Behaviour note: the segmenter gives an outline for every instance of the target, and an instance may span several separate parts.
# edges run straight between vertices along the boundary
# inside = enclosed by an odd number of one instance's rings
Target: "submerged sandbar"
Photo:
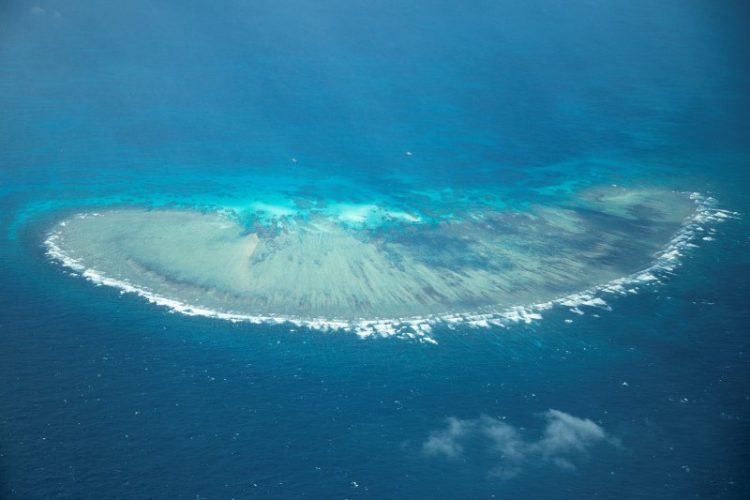
[[[48,240],[54,257],[81,270],[109,279],[108,284],[126,284],[159,296],[208,310],[237,315],[351,320],[420,317],[493,310],[549,300],[615,279],[646,267],[696,208],[686,196],[665,190],[631,190],[609,187],[582,192],[563,206],[535,206],[523,211],[500,210],[489,206],[472,206],[470,210],[447,219],[427,221],[417,217],[401,217],[398,222],[362,229],[313,211],[300,216],[284,216],[262,226],[246,227],[230,215],[187,210],[119,208],[75,216],[59,223]]]

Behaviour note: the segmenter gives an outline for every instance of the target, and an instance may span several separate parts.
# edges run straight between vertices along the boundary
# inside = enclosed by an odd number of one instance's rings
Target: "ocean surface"
[[[91,0],[2,0],[0,9],[0,498],[747,498],[750,494],[750,126],[750,9],[741,1],[446,1],[360,2],[137,0],[120,4]],[[248,304],[219,254],[236,255],[248,244],[290,260],[269,265],[265,295],[248,309],[222,309],[230,292]],[[366,251],[380,267],[366,270],[358,259]],[[326,266],[330,262],[358,263],[343,273]],[[363,300],[348,310],[351,295]]]

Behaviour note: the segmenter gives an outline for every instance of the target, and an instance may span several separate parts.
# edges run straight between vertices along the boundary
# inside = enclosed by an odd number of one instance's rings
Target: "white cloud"
[[[548,421],[544,436],[537,444],[540,452],[545,458],[578,452],[582,452],[597,442],[605,439],[606,435],[603,429],[591,420],[578,418],[557,410],[550,409],[545,414]]]
[[[30,13],[35,16],[42,15],[46,14],[46,10],[38,6],[34,6],[30,8]]]
[[[463,447],[460,442],[469,433],[473,432],[474,424],[469,421],[465,421],[454,418],[448,418],[448,428],[442,431],[432,434],[424,444],[423,448],[425,452],[430,455],[443,455],[450,458],[454,458],[463,454]]]
[[[452,417],[447,420],[447,427],[431,433],[422,446],[423,453],[428,456],[440,456],[450,459],[462,459],[467,460],[488,454],[492,457],[493,465],[490,471],[490,475],[506,479],[513,477],[528,468],[548,464],[564,470],[576,470],[575,461],[585,457],[590,449],[601,443],[618,444],[601,427],[591,420],[579,418],[558,410],[551,409],[541,415],[547,421],[542,436],[536,440],[525,439],[519,429],[501,420],[484,415],[476,419],[460,419]]]

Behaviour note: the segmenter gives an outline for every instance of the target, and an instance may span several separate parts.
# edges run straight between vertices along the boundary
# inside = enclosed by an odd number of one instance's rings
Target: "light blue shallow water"
[[[136,2],[115,6],[93,1],[32,3],[10,0],[0,5],[0,492],[9,498],[412,498],[747,497],[749,476],[748,249],[748,97],[747,10],[740,3],[678,2],[530,2],[521,6],[506,2],[387,2],[369,5],[340,2]],[[437,345],[395,338],[361,339],[350,333],[243,324],[179,315],[132,296],[67,275],[45,255],[44,240],[51,224],[75,212],[125,205],[195,208],[244,207],[253,202],[287,204],[297,196],[346,203],[385,202],[409,206],[412,192],[493,193],[504,207],[523,210],[534,204],[561,204],[575,189],[612,184],[705,193],[739,216],[713,225],[712,241],[699,238],[664,282],[609,301],[610,310],[584,307],[582,316],[563,308],[547,311],[539,322],[484,329],[439,327],[432,333]]]

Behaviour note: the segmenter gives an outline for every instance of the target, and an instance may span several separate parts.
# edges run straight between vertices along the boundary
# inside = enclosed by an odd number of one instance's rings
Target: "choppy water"
[[[0,378],[0,492],[10,498],[483,497],[746,497],[748,490],[748,248],[747,41],[744,6],[703,2],[525,3],[390,2],[367,5],[345,3],[137,2],[114,6],[91,1],[34,3],[11,0],[0,5]],[[430,268],[460,269],[475,302],[454,303],[444,320],[320,330],[320,323],[234,322],[198,315],[183,287],[177,295],[129,294],[68,273],[48,244],[59,222],[109,212],[222,214],[238,236],[279,237],[290,225],[318,235],[331,225],[365,245],[400,246],[387,265],[410,257]],[[173,244],[164,254],[152,243],[90,254],[115,273],[133,257],[204,285],[218,265],[192,241],[161,235]],[[499,302],[527,307],[489,311],[468,277],[487,268],[488,254],[513,251],[512,266],[489,273],[513,284]],[[581,193],[610,189],[665,194],[615,217],[580,201]],[[435,295],[412,292],[394,315],[429,317]],[[105,228],[119,239],[122,227],[152,239],[160,231],[141,218]],[[682,193],[696,212],[664,224],[673,193]],[[391,282],[372,280],[373,298],[390,297]],[[280,281],[277,266],[269,283],[297,291],[303,279]],[[325,287],[362,282],[345,275]],[[322,247],[300,238],[308,255]],[[136,288],[144,276],[125,275]]]

